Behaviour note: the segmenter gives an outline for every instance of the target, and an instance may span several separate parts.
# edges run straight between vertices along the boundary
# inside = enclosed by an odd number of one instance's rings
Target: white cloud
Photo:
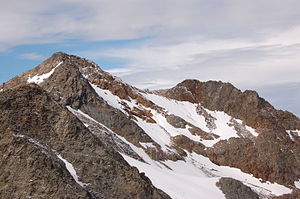
[[[241,38],[251,40],[264,40],[276,33],[284,31],[292,28],[299,24],[300,2],[296,0],[265,0],[247,1],[229,0],[225,1],[209,0],[191,0],[187,1],[175,0],[162,0],[158,1],[142,0],[125,0],[121,1],[111,0],[88,0],[84,1],[74,0],[45,1],[33,0],[21,1],[15,0],[1,2],[0,13],[0,48],[8,48],[19,44],[56,42],[68,38],[76,38],[99,41],[102,40],[129,39],[150,36],[155,36],[158,43],[178,42],[198,40],[223,39],[226,38]]]

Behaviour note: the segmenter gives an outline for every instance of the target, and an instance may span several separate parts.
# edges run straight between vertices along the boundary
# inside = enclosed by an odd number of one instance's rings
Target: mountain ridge
[[[202,82],[195,80],[185,80],[172,88],[158,91],[141,90],[130,85],[102,70],[94,63],[76,56],[60,52],[55,54],[36,68],[14,78],[1,86],[0,90],[16,89],[20,84],[36,83],[52,97],[55,102],[66,108],[78,118],[88,129],[93,134],[103,141],[104,145],[120,153],[131,166],[137,166],[141,173],[145,168],[153,184],[171,196],[184,197],[170,187],[166,187],[158,182],[148,168],[140,162],[147,162],[153,170],[155,164],[175,172],[177,163],[189,165],[189,161],[195,161],[196,169],[202,156],[209,158],[210,162],[205,165],[217,164],[211,167],[222,170],[217,165],[233,167],[262,179],[262,183],[255,181],[256,186],[270,186],[263,182],[269,181],[290,187],[294,190],[293,194],[299,194],[296,183],[300,176],[300,153],[298,129],[300,129],[300,119],[291,113],[277,110],[254,91],[246,91],[242,92],[229,83],[218,82],[214,81]],[[269,194],[261,189],[255,191],[261,198],[289,193],[284,188],[280,194],[273,190]],[[213,171],[204,175],[209,176],[220,176],[211,180],[222,179],[220,175]],[[244,181],[239,177],[234,177],[248,186],[252,185]],[[202,166],[199,173],[208,168]],[[235,184],[234,181],[221,181]]]

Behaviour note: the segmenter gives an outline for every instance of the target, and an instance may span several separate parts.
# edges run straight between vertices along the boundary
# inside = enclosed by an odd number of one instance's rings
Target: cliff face
[[[156,91],[139,90],[104,71],[91,61],[75,56],[62,53],[57,53],[32,70],[17,76],[0,87],[5,91],[0,92],[1,126],[1,151],[4,155],[0,165],[4,173],[0,193],[10,197],[23,191],[29,196],[49,196],[54,197],[73,196],[70,198],[168,198],[168,196],[157,188],[161,189],[173,198],[198,198],[204,196],[218,198],[228,198],[244,195],[254,198],[268,198],[293,192],[294,196],[299,193],[298,181],[300,177],[300,119],[291,113],[276,109],[254,91],[242,92],[229,83],[210,81],[186,80],[171,89]],[[75,177],[71,175],[70,166],[76,173]],[[8,171],[10,167],[14,169],[13,173]],[[281,197],[292,197],[292,195],[285,195]],[[17,172],[24,168],[24,172]],[[237,188],[239,193],[234,193]]]

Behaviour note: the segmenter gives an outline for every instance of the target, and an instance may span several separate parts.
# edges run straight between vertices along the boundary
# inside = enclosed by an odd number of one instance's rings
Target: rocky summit
[[[18,76],[0,86],[0,149],[1,153],[0,166],[0,198],[93,198],[174,199],[219,198],[234,199],[300,198],[300,118],[287,111],[277,110],[254,91],[241,91],[229,83],[210,81],[186,80],[169,89],[151,91],[139,89],[104,71],[96,64],[84,58],[59,52],[54,54],[37,67]]]

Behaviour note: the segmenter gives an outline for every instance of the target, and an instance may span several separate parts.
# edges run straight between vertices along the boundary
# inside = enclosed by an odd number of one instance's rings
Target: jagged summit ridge
[[[225,198],[222,193],[231,193],[229,183],[239,187],[239,181],[250,188],[241,188],[242,193],[250,196],[262,198],[291,193],[298,194],[300,172],[299,163],[299,133],[300,126],[299,118],[290,113],[277,110],[254,91],[248,91],[242,92],[229,83],[218,82],[214,81],[202,82],[195,80],[185,80],[173,88],[157,91],[140,90],[124,82],[104,71],[94,63],[85,59],[59,52],[55,54],[33,70],[27,72],[7,82],[0,89],[15,89],[22,84],[37,83],[52,99],[78,118],[82,124],[108,148],[121,154],[129,164],[138,168],[140,172],[144,172],[156,187],[161,189],[174,198],[199,198],[206,194],[210,197],[219,198]],[[222,188],[215,186],[218,181]],[[230,175],[230,179],[220,180]],[[192,185],[187,188],[186,183]]]

